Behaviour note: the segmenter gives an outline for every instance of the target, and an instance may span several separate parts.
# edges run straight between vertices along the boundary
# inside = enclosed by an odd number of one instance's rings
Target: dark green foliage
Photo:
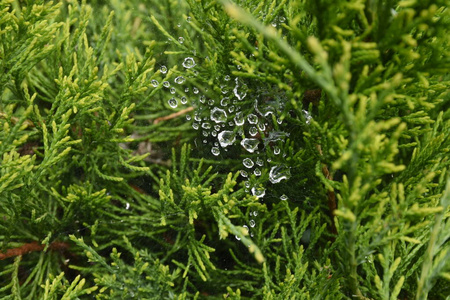
[[[449,164],[450,2],[446,0],[415,1],[365,0],[342,1],[320,0],[227,1],[179,0],[60,2],[2,0],[0,10],[0,299],[401,299],[450,299],[450,262],[450,193]]]

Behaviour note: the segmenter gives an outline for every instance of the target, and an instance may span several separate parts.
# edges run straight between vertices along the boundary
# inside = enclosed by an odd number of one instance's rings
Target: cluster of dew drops
[[[270,158],[264,159],[266,152],[260,150],[272,144],[271,150],[274,155],[286,156],[276,144],[277,141],[284,141],[290,134],[280,131],[267,130],[272,119],[270,115],[274,115],[277,123],[281,125],[282,121],[278,115],[279,111],[273,103],[265,103],[253,94],[254,102],[254,110],[246,115],[238,103],[248,97],[248,88],[245,82],[238,77],[233,78],[229,75],[225,75],[220,82],[220,90],[222,95],[216,99],[209,99],[196,87],[184,87],[184,96],[176,96],[177,90],[168,80],[162,82],[163,87],[169,90],[171,95],[167,105],[174,109],[181,105],[189,105],[194,102],[196,107],[192,115],[186,115],[186,119],[191,122],[194,129],[201,131],[204,145],[208,144],[207,138],[214,138],[210,151],[213,156],[220,156],[222,151],[228,151],[231,147],[240,145],[248,153],[248,157],[242,159],[242,167],[240,174],[245,179],[244,184],[246,191],[260,199],[266,195],[266,189],[262,186],[253,183],[249,179],[253,173],[254,177],[262,176],[261,170],[265,163],[271,163]],[[283,164],[278,164],[271,167],[269,173],[269,179],[272,184],[276,184],[284,180],[288,180],[291,176],[289,167]],[[195,76],[199,73],[194,69],[197,64],[193,57],[187,57],[182,60],[181,66]],[[256,210],[250,213],[250,220],[248,225],[243,225],[249,235],[253,237],[251,230],[256,224],[255,219],[258,214]],[[181,75],[174,78],[173,83],[181,87],[186,82],[186,78]],[[257,133],[268,131],[263,142]],[[160,72],[165,75],[168,71],[166,66],[160,66]],[[308,112],[304,110],[305,118],[308,124],[311,117]],[[151,84],[156,88],[159,84],[158,80],[152,80]],[[279,199],[285,201],[289,199],[284,193]],[[184,38],[180,37],[178,41],[183,44]],[[205,110],[209,112],[207,116],[203,113]],[[237,65],[238,71],[241,66]]]

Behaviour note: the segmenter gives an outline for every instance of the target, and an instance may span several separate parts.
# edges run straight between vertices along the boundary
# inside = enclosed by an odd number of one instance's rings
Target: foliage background
[[[370,0],[334,1],[281,0],[265,1],[179,1],[64,1],[58,2],[1,0],[0,5],[0,229],[0,296],[4,299],[252,299],[448,299],[450,274],[448,165],[450,119],[449,104],[449,1]],[[247,152],[240,142],[247,137],[258,143],[256,152]],[[219,133],[225,131],[236,139],[234,145],[222,146]],[[245,158],[257,163],[260,175],[242,165]],[[214,121],[219,106],[225,112],[226,122]],[[192,69],[182,66],[188,57],[196,62]],[[280,169],[286,177],[278,182],[272,176]],[[231,104],[218,106],[226,97]],[[245,115],[245,125],[235,120]]]

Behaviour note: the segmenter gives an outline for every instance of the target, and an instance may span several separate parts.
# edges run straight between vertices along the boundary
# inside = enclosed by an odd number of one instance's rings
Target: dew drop
[[[251,136],[255,136],[258,132],[257,128],[254,126],[253,126],[249,129],[249,133]]]
[[[173,87],[170,88],[170,93],[173,94],[177,93],[176,92],[176,89]]]
[[[306,110],[302,110],[303,115],[305,119],[305,123],[308,124],[310,124],[312,118],[311,114],[307,111]]]
[[[279,155],[281,150],[280,149],[278,146],[274,146],[273,150],[275,155]]]
[[[180,37],[179,36],[178,41],[181,45],[184,41],[184,38],[183,37]]]
[[[238,100],[242,100],[246,97],[247,93],[247,85],[244,83],[239,82],[239,80],[237,77],[235,81],[236,83],[236,84],[233,90],[234,95],[235,95]]]
[[[248,177],[248,173],[244,170],[240,170],[240,175],[243,177]]]
[[[284,201],[288,200],[288,198],[284,193],[281,197],[280,195],[280,200]]]
[[[179,76],[175,78],[174,82],[178,84],[183,84],[185,82],[185,78],[183,76]]]
[[[252,218],[249,222],[250,227],[253,228],[255,227],[256,223]]]
[[[160,71],[162,74],[166,74],[168,70],[166,66],[165,67],[164,65],[160,67]]]
[[[263,166],[264,162],[259,156],[256,160],[256,164],[259,166]]]
[[[192,125],[192,127],[196,130],[198,130],[199,126],[199,124],[194,122]]]
[[[212,106],[212,104],[213,106],[215,101],[213,99],[209,99],[211,100],[208,100],[208,105]]]
[[[241,141],[241,145],[249,152],[252,153],[256,150],[257,150],[259,142],[257,139],[251,138],[245,138]]]
[[[284,180],[289,179],[291,175],[290,172],[290,168],[284,165],[278,165],[272,167],[269,173],[269,179],[273,184],[278,183],[282,180]]]
[[[187,98],[184,96],[183,95],[180,99],[180,101],[182,104],[186,104],[187,102]]]
[[[215,107],[211,110],[211,112],[210,117],[212,121],[217,122],[215,123],[220,123],[225,122],[227,118],[227,114],[226,114],[225,110]]]
[[[234,112],[235,108],[235,107],[236,106],[232,105],[229,107],[228,108],[229,113],[230,113]]]
[[[195,66],[196,64],[193,58],[189,57],[187,57],[182,64],[185,68],[189,69]]]
[[[214,156],[218,156],[220,153],[220,151],[218,147],[213,147],[212,146],[211,151]]]
[[[261,170],[259,168],[255,168],[254,173],[255,176],[260,176],[261,174]]]
[[[128,210],[130,207],[130,203],[128,202],[127,201],[125,209]]]
[[[164,81],[163,84],[163,86],[167,88],[171,86],[170,85],[169,81]]]
[[[191,115],[186,115],[186,120],[190,121],[192,119]]]
[[[199,92],[198,88],[194,87],[193,89],[193,93],[196,94],[200,93]]]
[[[254,114],[249,114],[247,117],[248,122],[251,124],[256,124],[258,121],[258,117]]]
[[[237,112],[234,118],[235,124],[238,126],[242,126],[244,124],[245,120],[242,112],[238,112],[238,114]]]
[[[249,158],[245,158],[243,161],[243,165],[247,168],[252,168],[254,166],[254,162]]]
[[[187,86],[184,91],[186,92],[184,93],[188,93],[189,92],[189,88]]]
[[[224,78],[225,81],[229,81],[230,80],[230,76],[228,75],[227,74]]]
[[[152,81],[151,79],[151,84],[155,87],[159,86],[157,85],[159,84],[157,80],[153,79]]]
[[[190,23],[192,19],[191,18],[189,15],[186,19],[187,22]]]
[[[224,148],[228,146],[233,144],[235,141],[236,136],[234,132],[232,131],[223,131],[218,134],[218,140],[221,146],[222,147]]]
[[[266,191],[264,187],[253,187],[251,190],[252,194],[258,198],[261,198],[265,196],[265,193]]]
[[[228,97],[224,97],[221,101],[221,103],[220,101],[221,106],[227,106],[229,103],[230,102]]]
[[[176,108],[178,104],[177,100],[174,98],[172,98],[169,100],[168,101],[169,106],[173,107],[171,108]]]

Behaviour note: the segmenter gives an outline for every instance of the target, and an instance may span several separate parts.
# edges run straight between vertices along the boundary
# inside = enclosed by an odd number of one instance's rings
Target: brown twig
[[[162,121],[164,121],[172,119],[184,114],[193,110],[195,108],[191,107],[189,107],[187,108],[182,110],[171,114],[163,117],[160,117],[154,120],[153,123],[154,124],[156,124]]]
[[[330,230],[332,234],[337,235],[337,230],[336,225],[334,219],[334,212],[337,208],[336,199],[334,191],[327,191],[328,203],[329,211],[328,213],[331,220],[331,226]],[[329,171],[328,167],[324,164],[322,167],[322,172],[327,179],[329,180],[333,180],[332,174]],[[318,150],[321,156],[323,155],[322,150],[320,145],[315,145]]]
[[[42,251],[45,247],[45,245],[41,244],[36,243],[38,242],[30,242],[32,243],[27,243],[19,247],[14,248],[10,249],[7,249],[5,253],[0,253],[0,260],[3,260],[8,258],[26,254],[33,252]],[[69,244],[68,244],[64,242],[53,242],[49,245],[49,249],[58,251],[61,250],[65,250],[69,248]]]

